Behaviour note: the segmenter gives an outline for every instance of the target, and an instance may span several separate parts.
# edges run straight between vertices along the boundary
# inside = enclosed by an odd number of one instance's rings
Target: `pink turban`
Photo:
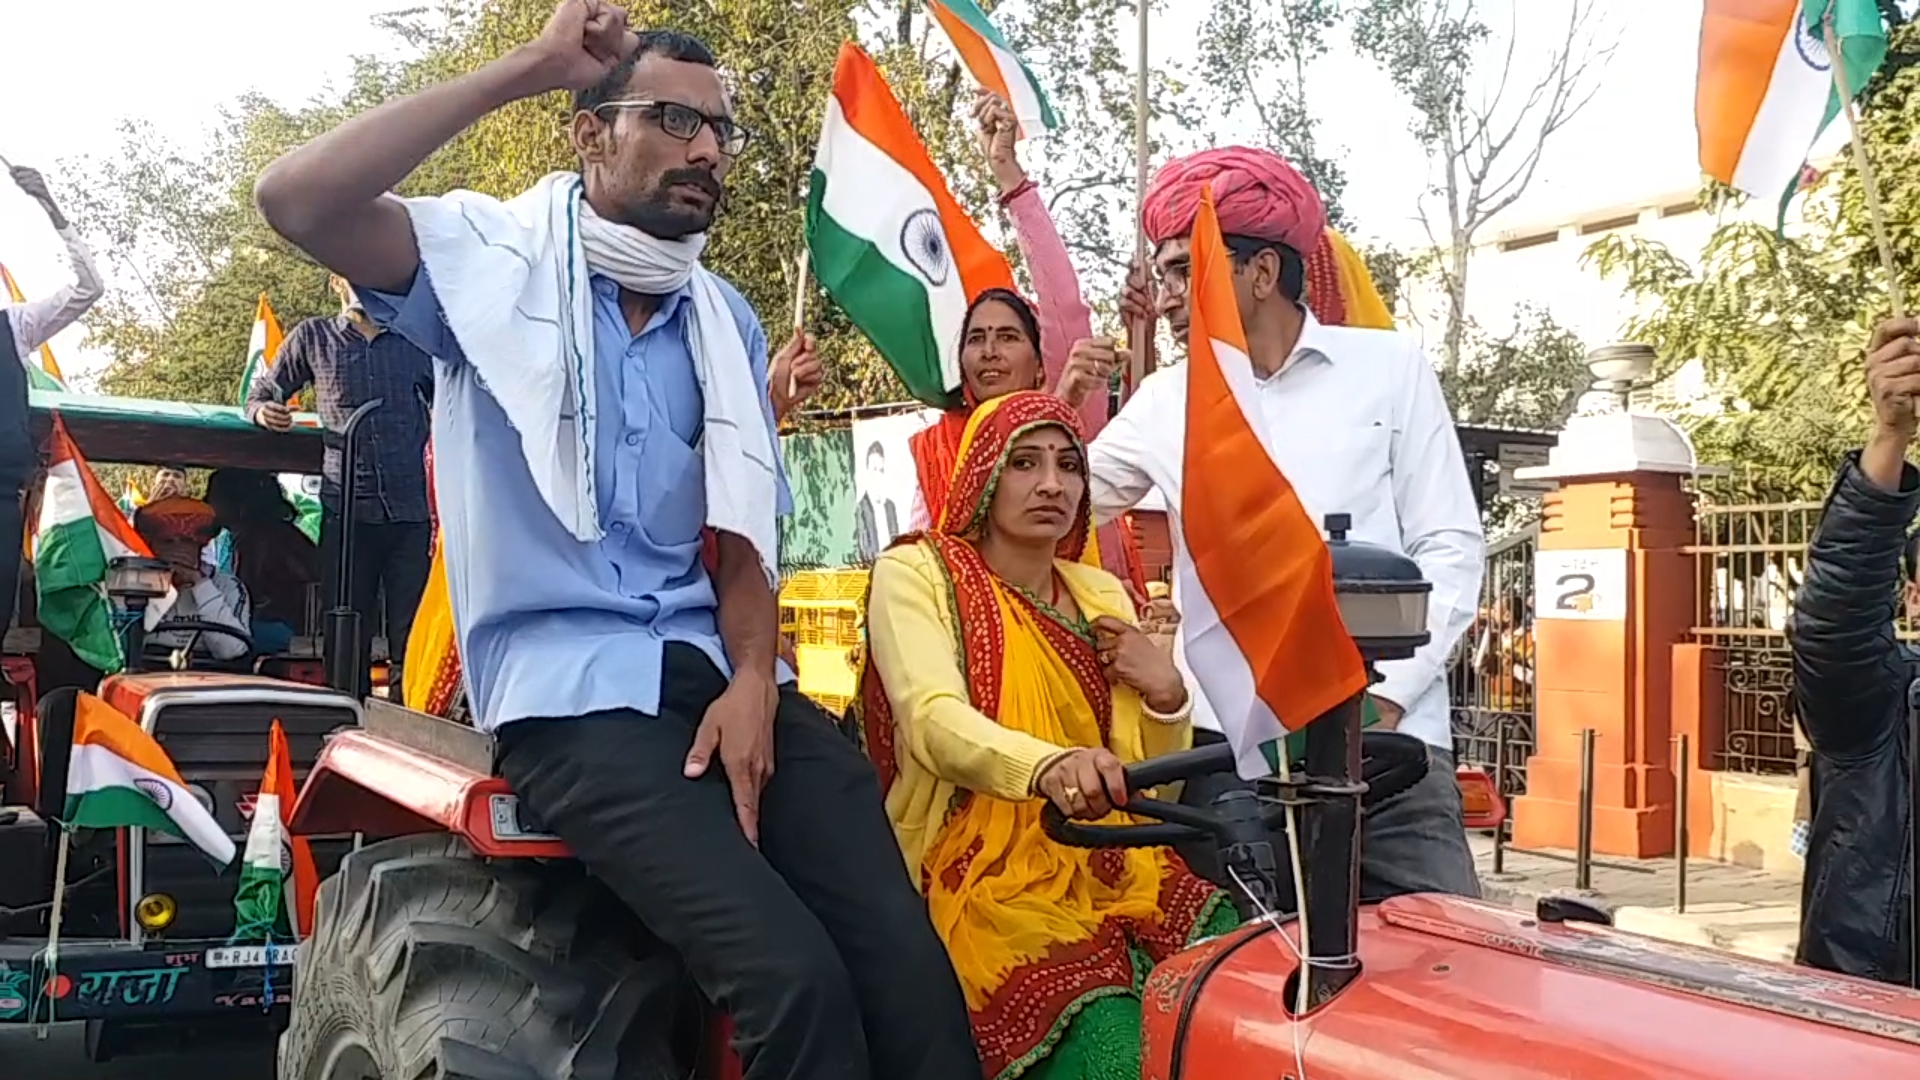
[[[1288,161],[1268,151],[1236,146],[1206,150],[1168,163],[1154,175],[1144,198],[1144,227],[1150,241],[1155,245],[1190,232],[1197,215],[1203,190],[1210,184],[1222,232],[1281,243],[1304,257],[1318,246],[1327,224],[1325,206],[1306,178]]]

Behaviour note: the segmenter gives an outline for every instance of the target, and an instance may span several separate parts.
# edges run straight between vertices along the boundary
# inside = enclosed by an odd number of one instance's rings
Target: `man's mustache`
[[[659,188],[663,191],[676,185],[685,185],[700,189],[717,203],[723,196],[724,190],[722,185],[710,170],[698,168],[686,168],[670,171],[663,175]]]

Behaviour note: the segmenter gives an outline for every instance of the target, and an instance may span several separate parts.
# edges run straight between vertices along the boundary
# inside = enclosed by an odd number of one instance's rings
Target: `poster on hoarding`
[[[939,417],[936,410],[923,411],[854,420],[851,426],[854,461],[855,529],[857,554],[862,563],[870,563],[899,535],[913,530],[918,488],[917,473],[908,440]]]

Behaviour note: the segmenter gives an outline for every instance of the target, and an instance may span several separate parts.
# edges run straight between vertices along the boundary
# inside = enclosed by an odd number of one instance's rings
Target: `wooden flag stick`
[[[804,333],[805,301],[809,270],[809,251],[804,245],[797,259],[797,270],[793,309],[793,327],[796,334]],[[789,401],[798,396],[797,377],[790,368],[789,372],[787,394]]]
[[[1138,41],[1134,100],[1135,112],[1136,202],[1134,267],[1144,266],[1147,255],[1147,244],[1144,226],[1144,200],[1149,178],[1149,72],[1150,0],[1136,0]],[[1151,338],[1152,320],[1149,316],[1137,320],[1135,325],[1128,328],[1130,349],[1129,394],[1136,390],[1149,370],[1148,363],[1153,345]]]
[[[1893,318],[1905,318],[1904,287],[1895,264],[1877,179],[1868,156],[1855,111],[1853,94],[1845,69],[1844,60],[1830,14],[1824,25],[1825,40],[1831,68],[1848,127],[1855,165],[1860,174],[1872,232],[1885,276]]]

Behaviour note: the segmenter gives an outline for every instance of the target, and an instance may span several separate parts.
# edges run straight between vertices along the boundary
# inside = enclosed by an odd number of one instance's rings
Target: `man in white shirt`
[[[29,363],[37,365],[32,353],[84,314],[104,291],[87,247],[64,216],[37,170],[14,166],[10,175],[21,190],[40,204],[67,248],[75,277],[74,283],[36,300],[11,305],[0,298],[0,635],[10,626],[16,604],[24,528],[20,498],[37,470],[38,454],[28,424]]]
[[[1364,824],[1362,897],[1372,900],[1412,892],[1479,893],[1455,781],[1445,668],[1450,652],[1472,622],[1483,568],[1484,538],[1454,424],[1434,370],[1415,341],[1396,332],[1323,326],[1305,309],[1303,256],[1325,228],[1325,209],[1304,177],[1272,153],[1235,147],[1204,152],[1163,167],[1148,191],[1145,225],[1152,242],[1157,313],[1167,317],[1176,342],[1187,336],[1188,243],[1202,190],[1210,184],[1234,269],[1235,289],[1258,385],[1258,414],[1248,417],[1316,522],[1335,512],[1352,515],[1352,538],[1402,552],[1416,561],[1433,588],[1429,611],[1430,642],[1411,659],[1383,662],[1370,701],[1378,728],[1395,729],[1428,742],[1432,769],[1421,785],[1371,810]],[[1178,518],[1184,439],[1186,368],[1178,365],[1150,375],[1090,447],[1088,469],[1096,518],[1110,521],[1159,487],[1170,509],[1175,560],[1187,558]],[[1181,646],[1175,656],[1193,687],[1197,746],[1222,739],[1205,695],[1209,673],[1189,670]],[[1201,806],[1241,780],[1229,772],[1188,783],[1182,801]],[[1183,851],[1198,872],[1226,885],[1210,850]],[[1149,302],[1137,277],[1129,296],[1128,326]]]

